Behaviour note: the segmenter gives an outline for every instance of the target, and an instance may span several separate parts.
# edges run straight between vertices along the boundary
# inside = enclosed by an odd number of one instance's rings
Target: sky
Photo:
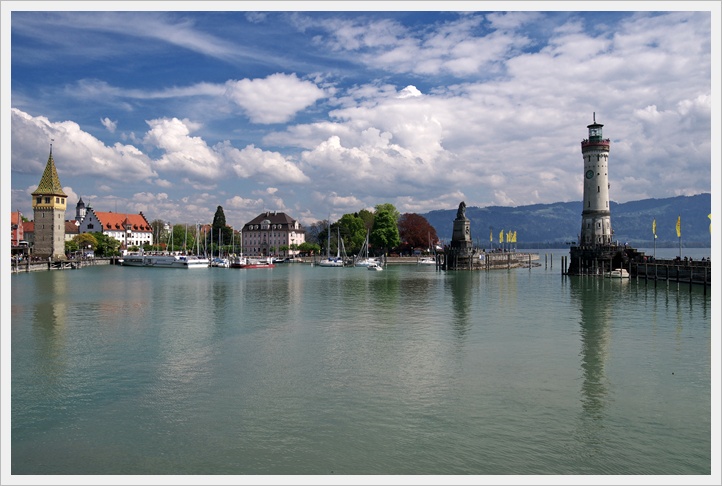
[[[357,2],[351,11],[332,11],[339,3],[312,4],[319,11],[289,8],[288,3],[203,3],[205,11],[169,11],[177,2],[117,2],[112,10],[87,11],[105,3],[25,3],[5,18],[3,69],[10,67],[10,104],[3,95],[3,151],[3,179],[10,171],[11,190],[4,204],[32,219],[31,199],[51,150],[69,204],[65,219],[73,219],[79,197],[96,210],[143,214],[172,223],[210,223],[219,204],[229,224],[238,228],[262,212],[282,210],[305,225],[390,202],[403,214],[470,206],[515,206],[582,200],[583,164],[580,145],[595,117],[611,144],[609,174],[611,200],[620,202],[712,192],[712,158],[719,155],[719,140],[712,141],[712,129],[718,128],[719,76],[711,61],[719,52],[719,29],[714,30],[710,2],[683,2],[686,11],[604,11],[622,4],[585,3],[589,11],[560,11],[540,1],[536,10],[494,10],[529,4],[474,2],[432,2],[432,11],[404,10],[426,4],[405,2],[394,12],[383,2]],[[660,8],[661,2],[647,2],[633,8]],[[255,6],[266,11],[239,11],[240,6]]]

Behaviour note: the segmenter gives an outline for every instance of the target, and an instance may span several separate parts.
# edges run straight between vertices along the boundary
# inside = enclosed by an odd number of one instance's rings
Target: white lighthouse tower
[[[592,124],[588,125],[589,137],[581,142],[581,146],[584,163],[584,181],[582,223],[579,246],[606,246],[612,243],[612,232],[609,202],[608,162],[610,146],[610,139],[603,139],[602,132],[603,125],[596,122],[596,117],[594,113]]]

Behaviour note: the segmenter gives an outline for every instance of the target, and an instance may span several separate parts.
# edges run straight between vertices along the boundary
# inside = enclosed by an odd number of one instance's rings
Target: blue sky
[[[612,142],[609,164],[610,198],[618,202],[712,192],[712,156],[720,151],[711,134],[719,102],[719,77],[712,64],[713,45],[719,55],[719,29],[714,31],[709,2],[680,4],[699,11],[494,11],[484,2],[435,2],[467,12],[378,11],[385,3],[360,2],[353,11],[163,11],[177,4],[140,2],[111,3],[128,11],[72,11],[65,2],[41,3],[23,12],[12,2],[3,2],[4,17],[3,70],[10,66],[10,105],[3,90],[3,143],[4,179],[10,171],[11,191],[4,203],[32,218],[30,194],[40,180],[51,142],[59,176],[70,201],[66,219],[73,218],[78,197],[98,210],[138,213],[176,223],[211,222],[217,206],[223,206],[227,222],[237,228],[264,210],[285,211],[305,224],[392,202],[401,213],[456,208],[462,199],[469,206],[509,206],[582,200],[582,162],[580,146],[594,113]],[[241,3],[209,4],[226,10]],[[585,8],[604,9],[610,4],[587,4]],[[419,8],[417,3],[404,2],[398,8]],[[631,4],[646,9],[660,3]],[[97,8],[98,2],[73,7]]]

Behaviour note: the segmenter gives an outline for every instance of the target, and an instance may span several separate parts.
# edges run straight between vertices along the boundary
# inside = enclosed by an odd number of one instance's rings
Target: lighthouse
[[[583,202],[582,223],[579,242],[580,246],[607,246],[612,244],[612,232],[609,202],[608,162],[610,147],[610,140],[603,137],[602,129],[603,125],[596,122],[596,116],[594,112],[592,124],[588,125],[588,138],[581,142],[584,170]]]
[[[631,273],[630,261],[641,261],[644,257],[644,253],[625,245],[614,244],[611,222],[609,193],[608,160],[611,140],[603,138],[602,124],[596,122],[596,116],[594,112],[592,124],[588,125],[588,138],[581,141],[581,148],[583,159],[583,199],[582,222],[578,245],[570,247],[569,264],[565,273],[569,275],[603,275],[617,268],[629,268]]]

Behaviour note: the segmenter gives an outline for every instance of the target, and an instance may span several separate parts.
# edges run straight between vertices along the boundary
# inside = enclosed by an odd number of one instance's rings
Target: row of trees
[[[357,254],[362,249],[368,233],[369,243],[369,250],[372,255],[379,255],[389,253],[411,253],[415,248],[426,249],[431,245],[437,244],[438,239],[436,231],[423,216],[413,213],[400,214],[398,210],[390,203],[376,205],[373,212],[363,209],[358,212],[345,214],[337,221],[329,224],[329,220],[323,220],[310,225],[306,230],[306,241],[317,246],[321,252],[336,253],[338,246],[337,233],[340,237],[347,254]],[[329,230],[331,235],[330,242],[330,248],[327,248],[329,239]]]
[[[336,253],[338,246],[336,235],[340,235],[347,254],[351,255],[360,253],[368,234],[370,254],[377,255],[394,252],[401,253],[410,253],[416,248],[426,249],[438,242],[437,232],[423,216],[413,213],[402,214],[390,203],[376,205],[373,212],[365,209],[344,215],[334,223],[324,220],[309,225],[306,229],[306,242],[292,248],[284,246],[272,249],[282,253],[297,250],[307,254]],[[151,222],[154,244],[143,246],[146,251],[160,250],[196,252],[216,254],[220,248],[225,253],[231,253],[240,249],[240,237],[234,236],[234,230],[227,226],[222,206],[218,206],[209,232],[202,233],[196,225],[176,224],[169,228],[163,220],[155,220]],[[100,232],[79,234],[66,243],[66,253],[89,250],[101,257],[116,256],[120,254],[121,242]],[[329,232],[331,236],[331,247],[327,249]]]

